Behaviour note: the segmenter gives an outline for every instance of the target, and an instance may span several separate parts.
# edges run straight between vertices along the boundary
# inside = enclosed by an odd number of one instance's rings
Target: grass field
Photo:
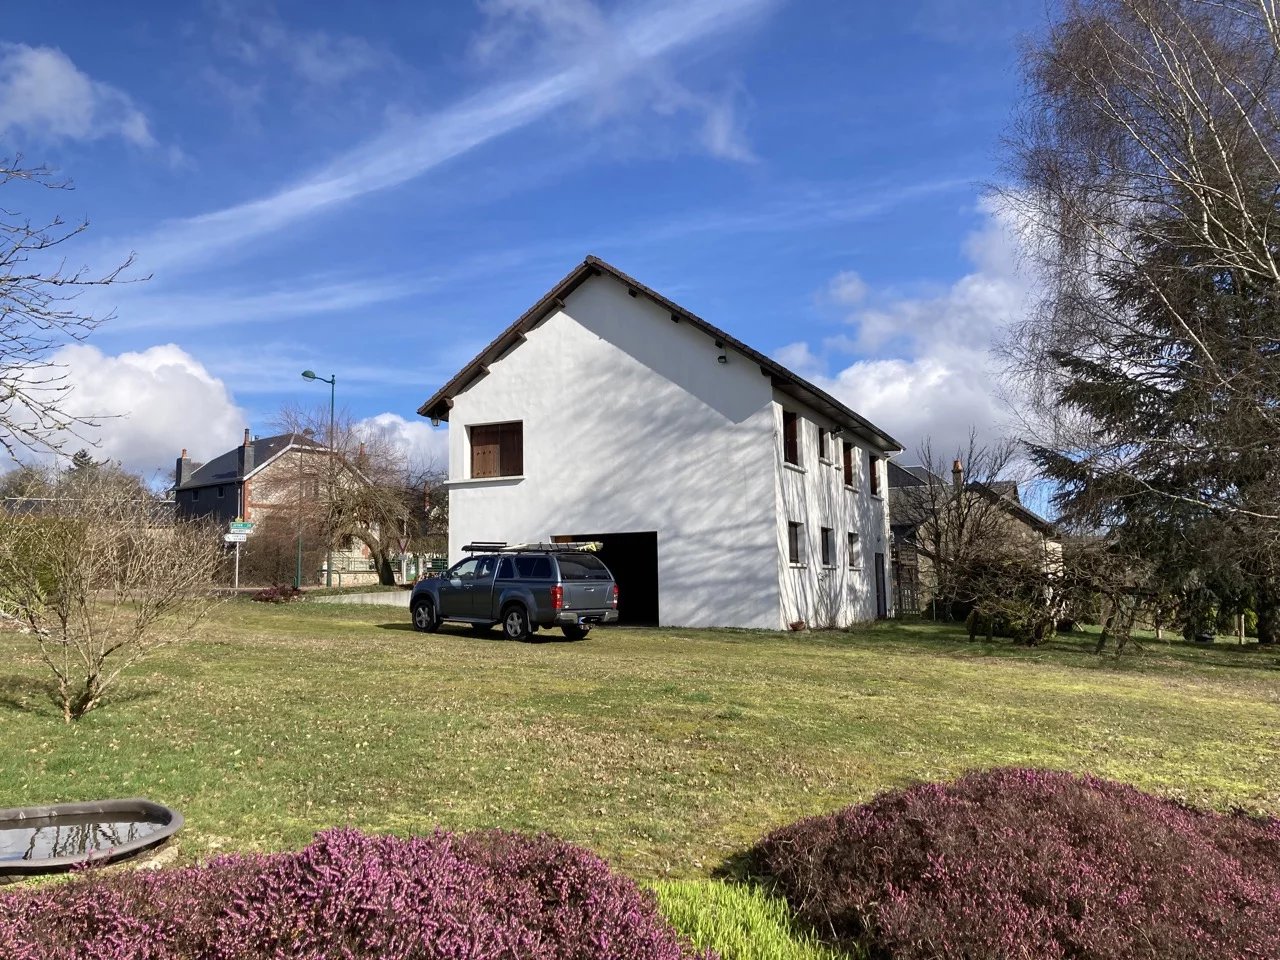
[[[132,676],[114,700],[76,725],[65,726],[42,692],[43,675],[28,638],[0,633],[0,807],[117,796],[144,795],[184,811],[179,856],[190,860],[223,850],[296,848],[325,826],[350,823],[372,831],[417,832],[435,827],[545,830],[590,847],[639,878],[703,878],[774,826],[870,797],[887,788],[995,765],[1036,765],[1095,772],[1205,805],[1280,813],[1280,656],[1252,647],[1152,644],[1119,660],[1087,654],[1088,639],[1060,639],[1035,651],[969,642],[956,629],[890,623],[848,633],[776,634],[737,631],[597,630],[583,643],[514,644],[465,632],[417,635],[395,608],[299,604],[276,608],[241,600],[226,603],[192,643],[163,651]]]

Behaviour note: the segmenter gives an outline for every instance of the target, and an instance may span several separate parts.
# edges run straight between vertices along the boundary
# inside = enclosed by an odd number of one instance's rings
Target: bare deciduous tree
[[[0,610],[11,625],[29,631],[54,679],[54,698],[68,723],[98,707],[126,670],[160,647],[185,638],[215,602],[210,586],[225,555],[217,531],[205,523],[173,522],[171,506],[138,494],[138,483],[113,471],[91,471],[84,475],[48,475],[41,496],[8,502],[0,521]]]
[[[317,531],[324,542],[335,545],[353,537],[368,546],[381,583],[393,584],[396,573],[393,563],[402,543],[409,549],[437,550],[447,532],[447,499],[442,488],[443,472],[433,464],[417,464],[394,436],[361,425],[344,412],[335,419],[331,433],[328,411],[286,407],[277,418],[277,426],[288,433],[312,435],[325,452],[299,457],[296,470],[288,467],[273,473],[261,490],[281,518],[288,513],[293,526]]]
[[[1272,642],[1280,597],[1280,476],[1273,468],[1280,437],[1280,250],[1274,227],[1280,203],[1280,13],[1273,0],[1070,0],[1049,36],[1027,55],[1027,106],[1011,138],[1013,185],[1005,197],[1021,219],[1044,288],[1042,305],[1013,331],[1008,350],[1025,397],[1032,398],[1030,453],[1060,487],[1059,508],[1068,517],[1105,532],[1128,553],[1161,552],[1164,544],[1232,542],[1231,562],[1267,611],[1259,638]],[[1201,550],[1181,550],[1179,559],[1203,569],[1214,561]]]
[[[61,253],[62,247],[87,229],[87,220],[73,225],[58,217],[37,224],[0,204],[0,443],[12,461],[30,452],[62,452],[63,446],[99,423],[101,416],[77,416],[68,411],[67,399],[72,388],[65,371],[52,357],[56,350],[67,343],[82,341],[107,318],[89,316],[75,309],[74,300],[85,288],[120,283],[133,258],[102,275],[92,275],[84,268],[69,270]],[[10,160],[0,159],[0,186],[27,185],[65,190],[70,184],[53,176],[49,168],[24,166],[21,156]]]

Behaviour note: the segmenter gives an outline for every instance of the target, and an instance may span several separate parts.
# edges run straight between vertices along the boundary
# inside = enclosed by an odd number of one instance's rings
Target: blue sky
[[[920,0],[907,4],[770,0],[484,0],[474,3],[65,3],[9,9],[0,32],[0,152],[54,165],[76,184],[73,194],[5,187],[4,205],[36,216],[55,209],[93,222],[70,256],[102,269],[133,250],[146,281],[85,298],[86,306],[117,313],[85,346],[64,351],[84,412],[129,411],[102,431],[102,451],[144,471],[169,466],[181,446],[208,457],[233,444],[244,424],[263,434],[282,403],[327,400],[297,375],[306,367],[338,375],[339,404],[400,434],[426,454],[441,448],[415,407],[587,253],[595,253],[822,384],[910,445],[929,433],[946,445],[973,424],[988,436],[1001,421],[987,349],[1026,298],[999,212],[983,199],[983,183],[999,179],[999,139],[1017,99],[1017,38],[1042,28],[1046,8],[1017,0]]]

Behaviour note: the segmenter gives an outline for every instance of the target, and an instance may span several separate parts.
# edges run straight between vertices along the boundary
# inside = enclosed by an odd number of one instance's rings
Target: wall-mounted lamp
[[[833,428],[830,432],[830,436],[834,439],[840,439],[844,434],[844,428],[838,426]]]
[[[433,428],[439,427],[441,420],[437,417],[432,417],[430,421]]]
[[[720,354],[717,358],[717,362],[720,364],[727,364],[727,356],[724,354]]]

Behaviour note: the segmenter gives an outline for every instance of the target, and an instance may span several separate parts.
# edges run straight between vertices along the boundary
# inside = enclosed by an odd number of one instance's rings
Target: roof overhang
[[[467,365],[418,409],[418,413],[433,420],[448,421],[454,397],[488,372],[490,366],[525,339],[526,334],[553,313],[564,308],[566,299],[581,285],[594,276],[607,275],[626,287],[633,296],[642,295],[671,314],[672,318],[688,323],[758,365],[762,374],[770,379],[775,389],[814,410],[885,453],[901,452],[903,446],[891,436],[820,388],[692,313],[595,256],[589,256],[486,347]]]

